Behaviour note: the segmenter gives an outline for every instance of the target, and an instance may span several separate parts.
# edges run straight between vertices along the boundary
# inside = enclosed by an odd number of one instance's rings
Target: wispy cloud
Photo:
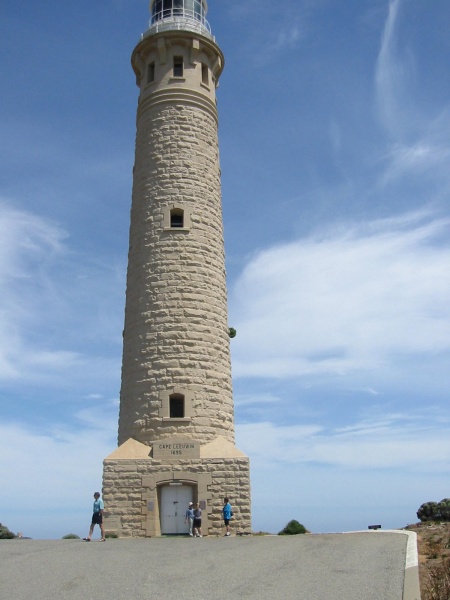
[[[429,182],[434,188],[443,184],[447,188],[450,157],[450,145],[449,141],[450,131],[450,113],[449,109],[445,109],[426,126],[416,140],[409,143],[404,142],[400,140],[392,142],[385,158],[386,170],[382,179],[384,184],[397,181],[404,177],[412,179],[419,179],[423,182]]]
[[[36,273],[36,269],[43,268],[57,255],[61,255],[64,251],[64,242],[69,235],[56,224],[29,212],[18,209],[4,201],[0,201],[0,280],[4,285],[7,281],[29,278]]]
[[[121,323],[117,304],[113,307],[103,299],[107,291],[110,298],[119,296],[119,287],[114,266],[93,263],[90,258],[75,255],[68,245],[68,234],[62,227],[48,219],[28,211],[13,207],[5,201],[0,201],[0,280],[2,287],[0,302],[0,381],[50,382],[54,378],[80,377],[81,373],[92,370],[94,363],[103,372],[110,373],[113,360],[96,352],[95,359],[90,356],[93,343],[108,339],[111,327],[115,326],[114,338],[119,350]]]
[[[251,25],[246,42],[250,49],[248,55],[256,66],[261,66],[273,63],[285,51],[297,49],[299,45],[308,35],[310,16],[311,11],[317,7],[317,3],[313,6],[309,0],[302,0],[285,12],[282,7],[274,11],[274,5],[268,0],[250,0],[246,2],[231,2],[228,8],[231,20],[247,20]]]
[[[448,242],[449,220],[425,212],[406,213],[394,218],[358,223],[348,223],[316,233],[308,237],[261,251],[251,258],[234,286],[231,297],[231,307],[238,334],[233,347],[234,375],[238,377],[281,378],[305,378],[313,376],[341,377],[364,372],[392,373],[404,360],[440,363],[450,351],[450,246]]]
[[[450,130],[450,114],[448,106],[440,106],[432,117],[426,112],[430,107],[417,102],[415,90],[416,74],[416,55],[414,46],[406,40],[406,36],[401,34],[402,27],[407,31],[412,19],[406,19],[412,6],[402,0],[390,0],[375,71],[375,85],[378,113],[381,121],[389,137],[389,150],[386,157],[386,172],[382,180],[384,184],[403,177],[423,178],[427,181],[440,180],[447,177],[450,154],[449,134]]]
[[[406,63],[405,58],[398,57],[396,42],[396,29],[402,0],[389,0],[388,14],[383,32],[376,68],[375,78],[378,107],[382,121],[390,131],[397,131],[403,115],[405,88],[407,79],[411,71],[411,65]]]

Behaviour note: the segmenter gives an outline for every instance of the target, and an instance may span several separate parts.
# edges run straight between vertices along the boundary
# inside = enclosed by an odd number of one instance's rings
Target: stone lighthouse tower
[[[202,510],[203,534],[219,534],[222,530],[221,509],[224,497],[229,497],[233,507],[235,531],[249,532],[251,528],[249,460],[235,445],[221,197],[216,90],[225,60],[206,20],[207,0],[150,0],[151,25],[134,50],[131,59],[139,91],[127,280],[118,448],[104,460],[103,492],[106,508],[106,529],[122,536],[147,536],[188,533],[184,515],[189,502],[199,503]]]

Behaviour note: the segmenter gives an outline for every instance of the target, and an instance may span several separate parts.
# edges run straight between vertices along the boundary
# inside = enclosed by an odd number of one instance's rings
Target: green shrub
[[[305,527],[296,520],[291,520],[285,527],[282,531],[280,531],[278,535],[290,535],[305,534],[307,531]]]
[[[14,533],[12,532],[5,526],[0,523],[0,539],[13,539],[16,537]]]
[[[450,498],[445,498],[439,502],[427,502],[422,504],[419,508],[417,512],[417,516],[421,522],[432,521],[450,521]]]
[[[63,536],[62,539],[79,539],[81,538],[77,535],[72,533],[70,533]]]
[[[118,538],[118,534],[115,532],[106,532],[105,537],[107,539],[116,539]]]

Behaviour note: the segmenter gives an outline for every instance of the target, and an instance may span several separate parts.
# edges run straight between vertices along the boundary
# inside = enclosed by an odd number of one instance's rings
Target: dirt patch
[[[419,566],[419,574],[422,600],[432,599],[441,600],[448,600],[450,597],[446,589],[450,571],[450,523],[447,522],[443,523],[428,522],[409,525],[403,529],[413,531],[417,534],[418,544]],[[434,588],[441,587],[441,592],[437,593]]]

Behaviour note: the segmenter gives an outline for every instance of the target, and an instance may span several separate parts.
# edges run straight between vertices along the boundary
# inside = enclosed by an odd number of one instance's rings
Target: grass
[[[450,523],[441,523],[429,522],[406,526],[405,529],[417,532],[418,542],[419,564],[419,574],[422,600],[450,600]]]

